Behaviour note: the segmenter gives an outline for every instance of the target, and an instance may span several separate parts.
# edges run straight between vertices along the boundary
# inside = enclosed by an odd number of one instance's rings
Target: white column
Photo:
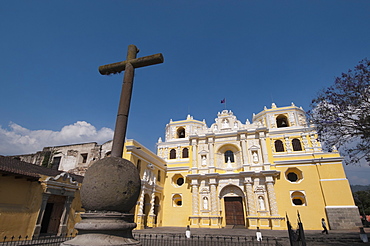
[[[192,173],[194,174],[196,173],[197,165],[197,150],[196,139],[192,139],[191,141],[192,153]]]
[[[266,143],[265,134],[264,132],[260,132],[260,142],[262,151],[263,161],[264,164],[268,164],[269,163],[268,160],[268,152],[266,147]]]
[[[247,153],[246,138],[245,134],[241,134],[240,137],[241,142],[242,156],[242,164],[244,164],[248,163]]]
[[[209,138],[208,140],[209,150],[209,166],[211,167],[210,171],[211,173],[215,172],[214,166],[215,168],[214,152],[214,145],[213,138]]]
[[[143,215],[144,201],[144,186],[141,187],[141,192],[139,200],[138,215]]]
[[[74,198],[74,197],[67,196],[66,199],[64,206],[63,213],[61,217],[60,222],[61,222],[58,231],[58,236],[63,235],[67,233],[67,223],[69,216],[69,214],[72,202]]]
[[[192,184],[192,211],[194,216],[200,215],[199,214],[199,185],[197,184]]]
[[[50,195],[50,194],[43,193],[42,197],[42,201],[40,209],[37,220],[34,232],[34,236],[38,237],[40,233],[41,229],[41,225],[44,214],[48,199],[49,199]]]
[[[267,192],[268,192],[269,202],[271,214],[272,215],[274,216],[279,215],[277,206],[276,197],[274,189],[274,181],[272,177],[266,177],[270,179],[271,180],[266,180]]]
[[[245,188],[247,196],[247,200],[248,210],[248,215],[256,215],[256,211],[254,195],[253,188],[253,182],[252,180],[248,180],[245,184]]]
[[[218,203],[217,198],[216,183],[210,183],[210,188],[211,204],[211,214],[214,215],[218,215],[218,205],[217,207]]]
[[[154,215],[152,216],[156,215],[154,213],[155,197],[155,189],[153,189],[151,196],[151,200],[150,202],[151,206],[150,210],[149,215]]]

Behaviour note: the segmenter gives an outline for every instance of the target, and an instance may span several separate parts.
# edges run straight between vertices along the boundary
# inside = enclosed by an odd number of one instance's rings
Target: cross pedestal
[[[131,97],[134,74],[134,68],[137,68],[164,62],[162,54],[158,54],[140,58],[135,58],[138,51],[137,47],[133,45],[129,45],[126,61],[106,65],[99,67],[100,73],[104,75],[125,71],[112,147],[111,157],[107,157],[96,162],[87,170],[81,189],[81,196],[82,206],[87,212],[81,215],[82,221],[76,224],[75,229],[79,230],[79,234],[76,238],[60,244],[64,246],[80,246],[84,245],[97,246],[141,245],[139,241],[135,240],[132,235],[132,230],[137,226],[134,222],[134,214],[128,213],[135,205],[140,194],[141,184],[140,175],[135,165],[128,160],[122,158]]]

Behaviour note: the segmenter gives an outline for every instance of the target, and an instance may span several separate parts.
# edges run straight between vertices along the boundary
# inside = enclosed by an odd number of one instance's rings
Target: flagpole
[[[221,100],[221,104],[224,104],[224,109],[226,109],[226,98],[225,98]]]

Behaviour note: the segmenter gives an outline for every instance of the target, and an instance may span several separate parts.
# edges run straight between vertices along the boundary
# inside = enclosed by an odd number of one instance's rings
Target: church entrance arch
[[[242,191],[239,187],[231,185],[230,185],[223,188],[220,193],[220,198],[224,199],[225,217],[226,225],[240,225],[245,226],[244,205],[243,201],[244,195]]]

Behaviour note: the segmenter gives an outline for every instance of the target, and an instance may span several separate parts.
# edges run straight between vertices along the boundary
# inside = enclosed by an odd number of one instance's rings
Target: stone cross
[[[111,155],[113,157],[122,157],[126,133],[128,117],[129,113],[132,91],[134,74],[134,69],[137,68],[148,66],[156,64],[163,63],[164,59],[161,53],[144,57],[136,58],[136,56],[139,51],[135,45],[129,45],[128,47],[127,56],[125,61],[104,65],[99,67],[99,72],[103,75],[115,74],[120,72],[125,71],[123,81],[119,105],[115,128],[112,148]]]

